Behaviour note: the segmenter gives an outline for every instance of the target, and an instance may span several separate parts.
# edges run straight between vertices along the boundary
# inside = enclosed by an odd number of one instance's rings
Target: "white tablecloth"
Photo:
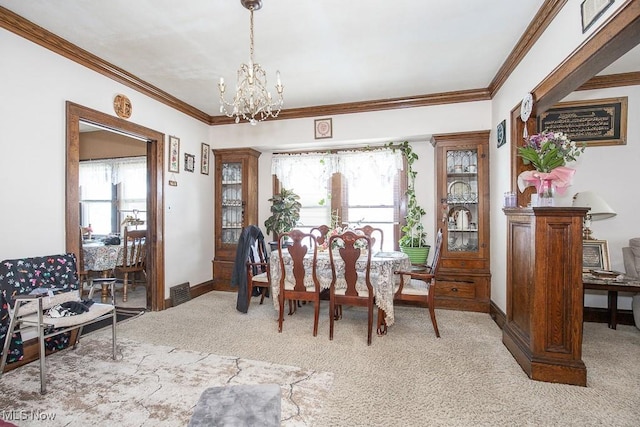
[[[387,325],[392,325],[394,321],[393,301],[395,281],[400,279],[393,272],[397,270],[411,270],[411,263],[407,255],[401,252],[379,252],[371,256],[371,281],[377,306],[385,311]],[[319,252],[317,262],[317,276],[322,289],[329,289],[332,279],[331,266],[328,252]],[[277,251],[272,251],[270,258],[272,300],[275,308],[279,310],[278,298],[280,277],[281,277],[279,256]],[[312,282],[311,276],[312,254],[306,256],[304,261],[306,273],[305,282],[311,284]],[[339,268],[342,261],[339,256],[335,256],[338,265],[337,282],[338,286],[345,286],[344,279],[340,279],[343,268]],[[359,271],[364,271],[366,263],[366,256],[361,256],[358,260],[356,266]],[[288,253],[283,253],[285,269],[292,267],[291,258]]]

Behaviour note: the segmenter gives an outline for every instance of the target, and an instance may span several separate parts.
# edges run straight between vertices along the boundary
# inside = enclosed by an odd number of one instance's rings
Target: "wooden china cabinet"
[[[443,240],[435,295],[436,307],[481,312],[489,312],[490,300],[490,253],[489,212],[489,158],[488,153],[489,131],[470,132],[433,135],[431,142],[436,150],[435,156],[436,170],[436,210],[443,232]]]
[[[236,252],[237,242],[244,227],[253,224],[257,224],[258,218],[258,158],[261,153],[252,149],[223,149],[213,150],[215,161],[215,196],[214,227],[215,249],[213,264],[213,286],[215,290],[233,291],[237,289],[231,287],[231,278]]]

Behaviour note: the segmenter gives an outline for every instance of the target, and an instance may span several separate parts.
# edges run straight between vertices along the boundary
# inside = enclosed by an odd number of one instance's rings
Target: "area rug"
[[[32,363],[4,374],[0,380],[0,419],[22,426],[40,425],[55,426],[82,425],[154,426],[186,426],[203,391],[210,387],[241,384],[279,384],[282,390],[281,417],[283,426],[310,426],[321,409],[333,382],[333,374],[264,362],[177,349],[172,347],[147,344],[125,339],[118,339],[118,360],[111,359],[111,342],[108,336],[97,334],[85,337],[77,350],[65,350],[47,357],[47,392],[44,396],[39,393],[40,388],[38,362]]]

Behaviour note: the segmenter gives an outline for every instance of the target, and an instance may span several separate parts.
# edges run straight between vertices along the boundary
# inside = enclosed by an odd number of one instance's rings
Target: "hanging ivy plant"
[[[418,203],[415,192],[415,182],[417,173],[413,168],[414,161],[418,160],[418,157],[407,140],[399,144],[389,143],[385,145],[393,150],[400,150],[406,160],[407,166],[407,189],[405,193],[407,200],[407,214],[405,217],[405,224],[401,228],[401,236],[399,240],[400,247],[429,247],[426,240],[427,234],[421,221],[426,212]]]

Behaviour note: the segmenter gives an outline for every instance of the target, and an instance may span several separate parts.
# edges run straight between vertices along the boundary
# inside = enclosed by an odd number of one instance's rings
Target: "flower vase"
[[[552,179],[541,179],[538,188],[538,207],[546,207],[555,206],[554,195],[555,197],[555,186]]]

